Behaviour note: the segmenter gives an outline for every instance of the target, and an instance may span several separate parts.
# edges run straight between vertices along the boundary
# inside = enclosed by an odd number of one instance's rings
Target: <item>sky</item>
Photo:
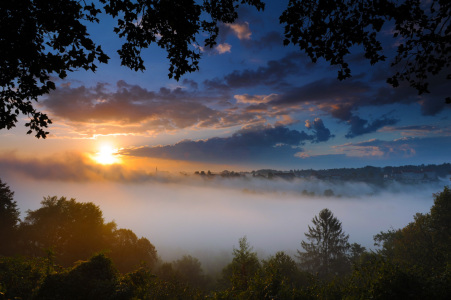
[[[201,170],[219,172],[223,170],[246,171],[271,168],[280,170],[402,165],[439,164],[450,162],[451,138],[451,105],[445,105],[444,98],[450,91],[449,83],[438,77],[431,82],[431,94],[418,95],[416,91],[403,85],[395,89],[384,82],[391,73],[390,60],[399,41],[391,39],[392,28],[386,25],[380,33],[388,60],[372,66],[362,56],[361,49],[354,47],[349,57],[353,77],[342,81],[337,80],[337,69],[322,60],[314,63],[294,45],[283,46],[283,26],[279,22],[279,17],[288,4],[287,0],[267,1],[264,13],[244,5],[239,11],[239,17],[234,24],[221,24],[217,44],[214,48],[197,46],[202,55],[198,72],[183,75],[179,81],[167,78],[169,62],[164,51],[153,46],[143,52],[146,70],[137,73],[121,66],[116,51],[122,43],[113,32],[114,21],[103,16],[99,24],[89,24],[88,29],[94,41],[99,43],[110,58],[109,64],[101,64],[95,73],[82,70],[72,72],[63,80],[55,78],[56,90],[40,98],[37,107],[48,114],[54,123],[47,128],[50,133],[45,140],[27,134],[26,119],[23,115],[16,128],[0,131],[0,177],[15,190],[21,210],[36,209],[43,196],[52,195],[79,197],[81,201],[95,201],[107,210],[110,198],[116,204],[129,196],[135,206],[140,196],[150,197],[149,178],[158,195],[166,199],[173,188],[176,199],[183,198],[184,192],[191,184],[182,183],[183,189],[175,188],[177,181],[157,174],[189,174]],[[427,190],[427,202],[411,206],[409,211],[403,211],[401,203],[393,213],[394,226],[405,225],[416,210],[427,211],[431,203],[431,190]],[[213,194],[220,198],[221,189],[216,193],[199,188],[188,193],[193,200],[200,194],[199,207]],[[123,226],[137,227],[132,218],[113,214],[119,211],[119,205],[106,216],[125,220]],[[322,208],[320,204],[305,210],[304,226]],[[257,224],[263,224],[272,208],[269,204],[263,216],[256,212]],[[242,225],[233,237],[234,242],[247,232]],[[387,227],[382,224],[366,234],[370,236]],[[242,209],[242,216],[250,212],[250,208]],[[297,211],[289,205],[283,211]],[[403,214],[403,218],[396,220],[396,213]],[[223,215],[221,220],[234,220]],[[389,211],[391,203],[381,211]],[[177,213],[186,209],[182,204]],[[297,235],[302,238],[302,228]]]
[[[120,48],[121,41],[113,32],[114,20],[102,17],[100,23],[89,25],[88,30],[111,58],[108,64],[100,64],[97,72],[79,71],[73,72],[64,80],[56,80],[57,89],[39,99],[38,107],[49,115],[54,123],[49,127],[50,135],[46,140],[38,140],[31,135],[25,135],[26,116],[14,130],[2,130],[0,152],[14,154],[16,159],[56,157],[68,152],[83,156],[94,154],[107,144],[125,161],[139,161],[138,165],[147,165],[167,171],[191,171],[203,168],[219,171],[224,169],[247,170],[264,168],[291,169],[351,167],[441,163],[449,161],[449,151],[451,147],[450,105],[445,105],[443,98],[450,90],[449,85],[438,78],[433,79],[431,93],[419,96],[414,89],[403,86],[395,89],[384,82],[392,70],[387,62],[372,66],[361,56],[361,49],[354,47],[349,57],[353,77],[343,81],[337,80],[337,69],[322,61],[314,63],[294,45],[283,46],[283,26],[279,22],[279,17],[289,1],[266,1],[266,9],[263,13],[246,5],[239,9],[239,17],[234,24],[221,24],[217,46],[212,49],[200,46],[202,57],[198,72],[186,74],[178,81],[167,78],[169,64],[165,52],[155,46],[142,52],[147,71],[136,72],[121,66],[116,50]],[[382,29],[380,36],[385,43],[385,54],[390,58],[398,42],[390,38],[390,26]]]

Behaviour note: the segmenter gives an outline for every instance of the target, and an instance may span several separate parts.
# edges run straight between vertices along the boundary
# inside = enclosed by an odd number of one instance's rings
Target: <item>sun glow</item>
[[[113,164],[121,162],[120,161],[120,160],[117,156],[117,149],[115,149],[110,145],[102,145],[98,152],[95,154],[94,159],[97,163],[105,165]]]

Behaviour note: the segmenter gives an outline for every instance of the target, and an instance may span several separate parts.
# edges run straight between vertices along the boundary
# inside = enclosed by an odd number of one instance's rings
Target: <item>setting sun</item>
[[[111,145],[103,145],[94,157],[94,160],[98,163],[106,165],[109,164],[119,163],[119,160],[116,154],[118,149],[114,149]]]

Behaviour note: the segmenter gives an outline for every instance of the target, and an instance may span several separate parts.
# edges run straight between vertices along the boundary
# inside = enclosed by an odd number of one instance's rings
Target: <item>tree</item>
[[[199,289],[205,289],[208,282],[208,278],[204,274],[200,261],[196,258],[189,255],[185,255],[180,259],[176,260],[173,264],[175,271],[180,275],[180,281],[194,288]]]
[[[68,200],[64,197],[59,198],[50,196],[45,198],[41,203],[42,207],[34,211],[29,210],[25,219],[21,227],[23,242],[23,250],[32,255],[43,256],[47,250],[54,251],[56,262],[68,267],[74,262],[81,259],[86,259],[93,255],[94,253],[108,248],[112,239],[116,226],[113,222],[105,224],[100,208],[92,203],[83,203],[77,202],[73,199]]]
[[[354,265],[358,263],[361,259],[363,255],[367,253],[366,250],[366,248],[357,243],[351,243],[349,249],[349,255],[348,255],[350,262]]]
[[[335,1],[323,0],[290,0],[288,7],[280,17],[280,22],[285,25],[285,36],[284,45],[291,44],[298,45],[315,63],[319,58],[323,58],[331,64],[339,66],[338,79],[342,80],[351,76],[351,72],[346,55],[350,54],[350,48],[362,45],[365,58],[369,60],[372,65],[385,59],[380,32],[384,24],[393,24],[393,43],[398,44],[397,52],[391,64],[395,69],[395,74],[390,76],[386,81],[394,87],[398,87],[400,81],[406,81],[421,94],[429,92],[429,83],[434,80],[435,75],[446,76],[447,81],[451,79],[449,69],[451,62],[451,2],[446,0],[433,0],[426,3],[420,0],[407,0],[403,1],[385,0],[370,1],[346,0]],[[445,101],[451,104],[451,98],[449,94]]]
[[[91,257],[88,261],[82,261],[73,267],[65,271],[47,276],[34,299],[75,299],[127,299],[121,292],[118,273],[110,260],[102,254]]]
[[[46,271],[48,264],[47,260],[42,258],[29,258],[17,256],[13,257],[0,257],[0,299],[33,299],[34,295],[42,283],[47,273]]]
[[[16,232],[20,220],[19,217],[20,213],[17,207],[17,203],[13,200],[14,192],[10,190],[9,186],[0,180],[0,245],[0,255],[7,255],[12,254],[13,246],[13,242],[16,236]]]
[[[222,275],[224,280],[231,284],[231,288],[234,293],[238,293],[248,290],[249,282],[259,269],[260,265],[256,252],[253,252],[253,248],[248,244],[246,235],[239,239],[239,248],[233,248],[233,258],[232,263],[225,267]]]
[[[267,260],[263,260],[261,269],[256,273],[249,289],[253,299],[294,299],[294,290],[300,288],[308,282],[310,274],[301,271],[297,268],[296,263],[291,257],[283,252],[277,252],[274,256],[270,256]]]
[[[155,264],[157,260],[157,253],[154,246],[145,237],[138,238],[133,231],[126,229],[119,229],[114,231],[114,238],[110,246],[111,250],[110,256],[113,262],[120,272],[125,273],[130,272],[138,268],[141,263],[145,263],[148,268],[152,268]]]
[[[343,232],[341,223],[333,214],[329,209],[322,209],[319,214],[312,219],[313,226],[308,226],[309,231],[305,234],[309,242],[302,241],[301,245],[305,252],[298,251],[298,257],[302,268],[311,272],[317,272],[319,276],[326,277],[346,272],[348,265],[348,261],[346,255],[349,248],[348,238],[350,237]]]
[[[384,257],[393,261],[405,267],[417,266],[415,267],[430,278],[443,272],[446,273],[451,263],[451,251],[449,246],[451,243],[451,226],[449,221],[451,217],[451,190],[445,186],[442,192],[434,194],[434,204],[431,208],[430,212],[426,214],[417,213],[414,217],[414,221],[401,229],[382,232],[373,238],[381,248],[378,252]]]
[[[205,46],[212,47],[216,44],[219,22],[232,23],[238,18],[237,10],[240,4],[248,4],[260,10],[264,8],[264,4],[259,0],[205,0],[202,5],[192,0],[161,0],[157,1],[137,0],[100,0],[100,4],[93,1],[67,0],[19,0],[15,1],[1,1],[0,8],[0,85],[0,129],[10,129],[15,126],[20,113],[29,116],[28,134],[35,132],[37,138],[44,138],[49,133],[45,131],[51,121],[47,115],[37,110],[32,104],[41,96],[55,89],[54,77],[65,78],[67,73],[80,69],[95,71],[98,63],[107,63],[110,57],[91,39],[85,23],[99,23],[98,15],[104,13],[117,19],[117,26],[112,30],[125,41],[118,51],[122,64],[136,71],[146,69],[140,51],[154,44],[167,51],[170,64],[168,76],[178,80],[183,74],[197,70],[200,54],[198,38],[202,32],[206,37],[204,41]]]

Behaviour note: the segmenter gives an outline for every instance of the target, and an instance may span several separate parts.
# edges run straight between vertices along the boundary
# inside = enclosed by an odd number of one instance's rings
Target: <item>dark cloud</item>
[[[436,97],[432,97],[429,95],[425,95],[424,97],[423,95],[423,99],[421,102],[421,111],[423,115],[430,116],[434,116],[436,115],[445,109],[445,107],[451,106],[446,104],[444,98],[442,100],[444,101],[438,101]]]
[[[329,139],[335,137],[333,136],[328,128],[326,128],[323,122],[320,118],[315,118],[313,122],[310,122],[308,119],[306,122],[306,127],[309,129],[313,130],[314,134],[315,132],[315,138],[311,141],[316,143],[328,141]]]
[[[198,88],[198,83],[195,81],[190,79],[186,79],[186,77],[183,81],[183,84],[188,85],[193,89],[197,90]]]
[[[309,103],[314,103],[319,105],[323,104],[332,106],[325,109],[330,109],[335,105],[348,108],[350,109],[360,101],[369,95],[371,89],[369,85],[361,81],[351,80],[339,81],[334,78],[323,78],[307,84],[300,87],[292,88],[271,103],[277,105],[289,105]]]
[[[391,118],[383,117],[370,122],[361,118],[357,116],[352,116],[348,122],[350,124],[350,128],[348,132],[345,136],[347,138],[353,138],[357,136],[374,132],[381,128],[385,126],[392,125],[396,124],[399,120]]]
[[[286,77],[293,74],[297,74],[305,72],[303,68],[301,67],[303,59],[302,55],[298,53],[291,53],[279,60],[272,60],[268,61],[267,65],[254,69],[236,70],[226,75],[222,79],[217,78],[204,81],[204,85],[209,89],[220,89],[218,90],[251,87],[261,85],[280,85]]]
[[[217,137],[199,141],[185,140],[173,145],[149,147],[141,147],[122,150],[121,154],[124,155],[184,160],[195,161],[205,161],[221,163],[251,163],[260,162],[260,163],[289,160],[293,159],[294,154],[301,151],[299,147],[304,141],[312,141],[315,137],[306,133],[280,126],[255,126],[242,129],[236,132],[231,137],[221,138]]]

